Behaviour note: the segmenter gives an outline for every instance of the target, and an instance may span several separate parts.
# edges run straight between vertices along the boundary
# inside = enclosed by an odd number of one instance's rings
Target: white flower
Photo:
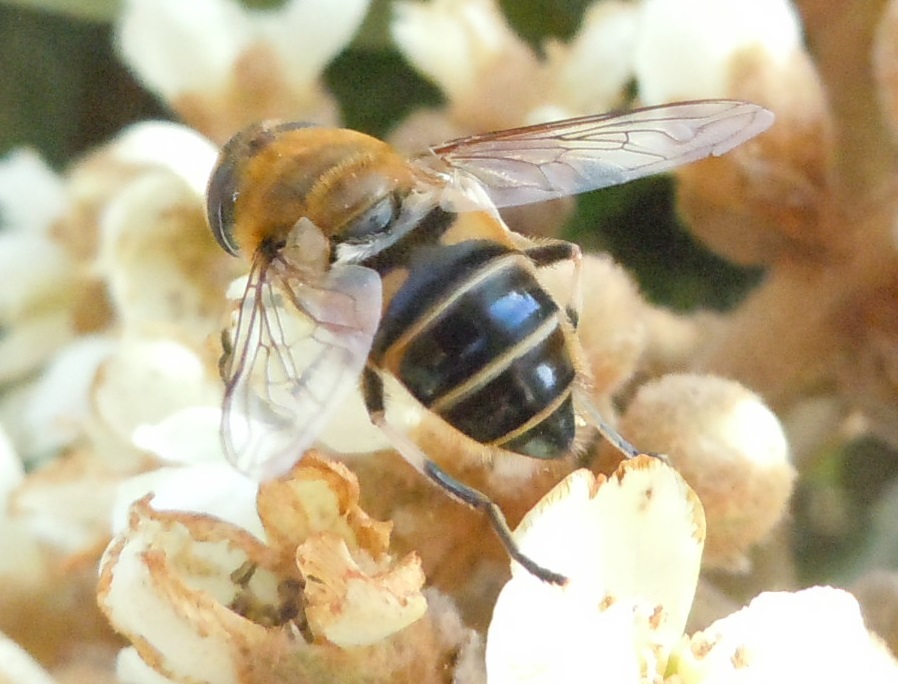
[[[517,50],[520,40],[511,30],[497,5],[491,0],[435,0],[428,3],[403,1],[394,4],[395,16],[391,25],[392,35],[401,50],[417,69],[441,87],[450,99],[461,97],[471,92],[483,76],[484,71],[494,66],[507,52]]]
[[[110,297],[125,328],[157,331],[172,327],[199,346],[218,332],[226,307],[223,291],[242,266],[217,246],[206,221],[204,196],[206,184],[218,151],[211,142],[183,125],[148,121],[127,129],[105,149],[112,164],[138,170],[109,198],[99,218],[99,246],[94,271],[106,282]]]
[[[345,468],[310,453],[287,479],[262,484],[258,491],[258,508],[267,544],[240,527],[203,513],[158,510],[147,496],[131,505],[126,526],[119,529],[101,561],[99,604],[117,630],[130,639],[143,661],[161,673],[179,680],[222,682],[246,681],[245,673],[255,672],[254,681],[312,681],[333,670],[353,679],[352,673],[405,667],[390,660],[391,652],[415,645],[415,634],[405,629],[424,615],[427,603],[420,589],[425,578],[414,553],[397,560],[388,551],[391,524],[371,520],[358,506],[359,491],[356,479]],[[138,681],[150,681],[145,668],[135,667],[132,650],[120,658],[120,667]]]
[[[113,530],[120,531],[126,526],[129,508],[133,502],[149,493],[153,494],[152,506],[157,510],[184,511],[208,514],[229,522],[264,540],[265,534],[256,509],[257,482],[246,477],[225,460],[219,437],[221,409],[210,406],[192,406],[173,413],[157,422],[138,426],[133,435],[136,444],[169,464],[146,473],[132,477],[120,484],[113,510]]]
[[[249,531],[260,539],[265,539],[255,503],[258,484],[239,473],[225,460],[219,436],[221,417],[221,387],[219,379],[193,350],[170,339],[123,339],[115,353],[104,364],[93,388],[92,402],[100,420],[126,444],[153,455],[165,465],[124,480],[118,485],[112,510],[113,529],[118,532],[126,526],[129,506],[150,492],[154,496],[152,504],[156,510],[186,511],[213,515]]]
[[[624,463],[611,479],[595,478],[586,470],[576,471],[550,492],[524,519],[514,534],[522,552],[540,564],[569,578],[564,587],[545,584],[517,566],[498,598],[487,638],[487,667],[490,684],[505,682],[638,682],[641,670],[663,672],[666,656],[682,635],[695,591],[704,537],[704,515],[699,501],[675,471],[656,459],[642,457]]]
[[[0,323],[6,330],[0,341],[0,382],[18,378],[35,369],[74,334],[68,310],[74,279],[74,265],[71,258],[52,236],[53,223],[61,216],[67,205],[63,182],[36,154],[28,150],[18,150],[0,161],[0,213],[3,217],[4,230],[0,234]]]
[[[218,148],[208,139],[186,126],[166,121],[145,121],[129,126],[120,132],[106,149],[114,160],[123,164],[162,169],[170,172],[181,180],[200,198],[204,198],[209,177],[218,154]]]
[[[729,86],[736,60],[754,52],[763,53],[778,65],[783,65],[801,46],[801,28],[795,8],[786,0],[760,0],[748,3],[737,0],[643,0],[635,58],[635,68],[641,100],[647,105],[679,100],[721,97],[731,94]]]
[[[56,680],[33,659],[25,650],[6,636],[0,633],[0,680],[6,684],[55,684]]]
[[[290,0],[277,10],[263,11],[245,9],[240,3],[232,0],[127,0],[119,20],[118,37],[121,53],[147,86],[170,101],[187,92],[203,91],[227,81],[245,53],[257,43],[267,43],[282,61],[284,71],[295,84],[305,87],[319,77],[325,66],[349,42],[365,15],[370,0]]]
[[[546,96],[550,106],[558,111],[541,113],[537,110],[528,116],[528,120],[534,123],[601,112],[619,107],[628,83],[633,77],[634,49],[638,34],[640,9],[637,3],[618,0],[605,0],[594,3],[587,11],[576,34],[568,44],[552,40],[545,46],[546,56],[545,66],[551,90]]]
[[[370,0],[289,0],[276,10],[247,10],[234,0],[128,0],[118,22],[119,52],[147,87],[160,95],[188,122],[220,142],[251,120],[276,117],[331,121],[336,118],[334,104],[321,88],[320,77],[325,66],[346,45],[363,20]]]
[[[873,683],[898,681],[898,663],[881,642],[867,631],[856,600],[848,592],[830,587],[814,587],[797,592],[772,592],[761,594],[745,608],[717,621],[682,644],[673,657],[684,684],[695,682],[738,682],[742,684],[790,684],[796,682],[835,682],[858,681]]]
[[[111,336],[85,335],[70,343],[56,354],[32,386],[24,404],[23,416],[20,422],[24,437],[21,441],[24,452],[37,457],[46,457],[74,444],[84,435],[92,417],[91,388],[100,365],[116,350],[116,342]]]
[[[762,594],[748,607],[689,637],[682,634],[695,592],[704,535],[702,506],[680,476],[660,459],[642,456],[624,462],[610,479],[596,478],[586,471],[576,471],[547,495],[526,517],[514,535],[523,552],[541,564],[570,578],[565,586],[546,585],[515,566],[511,579],[500,592],[488,634],[486,657],[489,684],[545,682],[639,684],[664,681],[683,682],[785,684],[800,681],[847,681],[859,675],[872,682],[898,681],[898,663],[866,629],[852,596],[837,589],[815,588],[796,593]]]
[[[279,10],[257,14],[260,34],[274,46],[279,56],[283,60],[287,77],[299,88],[318,79],[327,65],[350,41],[365,17],[370,0],[287,0]]]
[[[596,3],[586,15],[576,36],[567,44],[550,39],[545,46],[543,60],[511,29],[495,0],[432,0],[428,2],[397,1],[391,28],[394,41],[411,64],[446,93],[449,119],[424,112],[415,113],[394,135],[400,145],[431,143],[439,140],[435,136],[460,135],[601,112],[620,105],[633,74],[633,53],[638,27],[639,10],[637,4],[614,1]]]
[[[248,13],[237,2],[217,0],[193,0],[189,2],[174,0],[130,0],[124,4],[118,23],[118,36],[119,48],[126,61],[137,73],[146,86],[170,101],[185,92],[204,89],[226,79],[239,55],[248,48],[254,38],[254,27]]]
[[[16,233],[45,234],[52,223],[66,208],[65,190],[62,181],[43,161],[35,152],[27,149],[20,149],[9,154],[0,164],[0,204],[3,208],[3,226],[5,232]]]

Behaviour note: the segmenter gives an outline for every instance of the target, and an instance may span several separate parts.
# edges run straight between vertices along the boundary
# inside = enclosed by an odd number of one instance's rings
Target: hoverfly
[[[226,385],[221,431],[226,455],[241,471],[263,479],[286,472],[313,443],[334,412],[360,383],[368,415],[412,465],[456,497],[486,513],[511,556],[539,578],[559,583],[565,580],[519,553],[499,508],[488,497],[453,478],[426,456],[411,438],[385,418],[384,377],[393,376],[428,413],[488,450],[551,460],[571,452],[580,415],[629,457],[639,452],[605,423],[580,389],[588,375],[576,335],[576,303],[561,308],[538,282],[536,270],[568,259],[579,264],[579,247],[562,241],[534,243],[506,228],[496,208],[542,201],[622,183],[727,151],[770,127],[774,115],[762,107],[741,101],[709,100],[650,107],[615,115],[595,115],[456,139],[409,159],[381,141],[358,132],[291,122],[257,123],[234,136],[223,148],[208,187],[208,220],[219,245],[251,264],[222,367]]]

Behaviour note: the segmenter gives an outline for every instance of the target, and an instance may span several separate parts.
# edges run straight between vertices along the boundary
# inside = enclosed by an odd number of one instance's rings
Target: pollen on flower
[[[750,654],[744,647],[737,647],[734,651],[731,660],[733,667],[738,670],[749,667],[751,659]]]
[[[610,595],[605,595],[601,600],[598,607],[600,611],[604,611],[610,609],[614,605],[615,601],[614,597]]]

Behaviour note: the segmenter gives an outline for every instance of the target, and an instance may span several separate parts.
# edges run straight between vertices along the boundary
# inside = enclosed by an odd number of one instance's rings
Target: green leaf
[[[85,20],[109,22],[117,15],[121,4],[121,0],[0,0],[0,4],[23,7],[32,10],[65,15]]]

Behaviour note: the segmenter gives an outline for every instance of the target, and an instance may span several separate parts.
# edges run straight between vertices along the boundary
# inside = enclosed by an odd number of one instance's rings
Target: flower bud
[[[710,376],[670,374],[641,387],[621,419],[619,430],[643,451],[664,453],[698,495],[705,508],[707,519],[707,538],[703,563],[706,568],[747,569],[747,553],[752,545],[764,541],[785,512],[793,487],[795,471],[788,459],[788,446],[780,423],[759,397],[735,382]]]

